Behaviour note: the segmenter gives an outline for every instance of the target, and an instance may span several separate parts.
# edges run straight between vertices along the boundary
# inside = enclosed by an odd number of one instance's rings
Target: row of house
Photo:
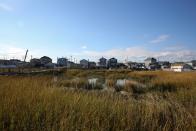
[[[6,67],[14,68],[15,67],[19,64],[21,63],[21,61],[16,59],[11,59],[9,60],[0,60],[0,66],[1,68]]]
[[[30,66],[33,67],[52,67],[55,65],[52,63],[52,59],[46,56],[41,57],[40,59],[36,58],[31,59],[30,62]]]
[[[0,60],[0,68],[9,68],[24,67],[53,67],[55,64],[52,63],[52,59],[46,56],[41,57],[40,59],[36,58],[31,59],[30,62],[26,62],[16,59],[4,60]]]
[[[108,61],[106,58],[102,57],[103,58],[100,58],[98,63],[92,61],[86,60],[84,59],[80,61],[81,68],[92,68],[103,69],[107,69],[122,68],[127,68],[125,64],[121,63],[118,63],[118,60],[115,58],[110,58]]]
[[[89,68],[107,68],[108,66],[111,67],[116,67],[117,63],[117,59],[113,58],[111,58],[111,59],[107,61],[108,60],[102,57],[99,61],[98,63],[84,59],[80,60],[80,63],[78,64],[75,63],[75,66],[76,64],[78,68],[84,68],[82,69]],[[73,67],[74,65],[74,64],[71,66],[69,66],[70,61],[68,59],[64,58],[57,58],[57,66],[62,67],[66,67],[70,68],[68,67]]]
[[[144,63],[132,62],[131,61],[123,63],[119,63],[117,59],[115,58],[111,58],[107,60],[107,59],[103,57],[99,59],[98,63],[91,61],[83,59],[82,59],[78,65],[74,64],[74,62],[72,66],[69,65],[70,61],[67,60],[69,59],[63,58],[58,58],[57,62],[57,66],[68,67],[68,68],[73,67],[83,68],[83,69],[87,68],[94,69],[94,68],[101,69],[110,69],[119,68],[123,69],[142,70],[159,70],[174,71],[178,72],[194,70],[195,69],[196,71],[196,60],[191,61],[186,63],[182,62],[179,62],[171,63],[168,61],[158,61],[154,58],[148,58],[144,60]]]
[[[78,63],[73,63],[75,62],[70,61],[66,58],[57,58],[57,62],[56,64],[52,63],[52,59],[46,56],[44,56],[40,58],[34,58],[29,61],[31,62],[24,62],[16,59],[4,60],[0,60],[0,68],[13,68],[22,66],[29,67],[41,67],[52,68],[57,67],[74,68],[93,69],[114,69],[119,68],[123,69],[142,70],[164,70],[180,72],[185,71],[196,70],[196,60],[184,63],[185,62],[179,62],[171,63],[167,61],[158,61],[154,58],[149,58],[145,59],[143,63],[129,61],[124,63],[119,63],[117,59],[115,58],[111,58],[107,60],[107,59],[103,57],[99,59],[99,60],[97,63],[95,62],[83,59]]]
[[[125,68],[126,66],[126,65],[122,63],[118,63],[118,60],[115,58],[111,58],[108,60],[105,58],[103,57],[99,59],[99,62],[95,63],[97,62],[87,60],[85,59],[80,60],[80,61],[77,67],[85,69],[85,68],[89,68],[93,69],[95,68],[99,69],[114,68]],[[68,59],[64,58],[58,58],[57,61],[57,66],[62,67],[69,67],[68,64],[70,61]]]
[[[154,58],[147,58],[145,61],[145,67],[150,70],[154,70],[159,69],[170,71],[180,72],[187,71],[196,70],[196,60],[193,60],[189,62],[177,62],[171,63],[167,61],[158,61]]]

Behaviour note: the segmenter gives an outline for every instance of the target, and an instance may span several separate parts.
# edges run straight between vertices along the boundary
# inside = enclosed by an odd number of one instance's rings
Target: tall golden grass
[[[126,99],[119,93],[115,93],[99,91],[77,90],[70,90],[59,84],[54,82],[52,76],[7,76],[9,77],[1,76],[0,79],[0,130],[39,130],[74,130],[105,131],[112,130],[116,131],[123,130],[147,130],[151,131],[164,130],[196,130],[196,72],[184,73],[160,72],[116,72],[100,71],[78,71],[78,69],[76,74],[73,70],[71,75],[68,71],[61,79],[63,82],[63,77],[67,78],[71,76],[75,76],[79,75],[80,77],[85,78],[89,75],[101,75],[105,77],[112,74],[116,79],[118,74],[131,78],[146,85],[146,91],[141,94],[136,92],[132,92],[133,95],[128,99]],[[111,80],[110,87],[114,84]],[[130,88],[132,88],[133,84],[129,84]],[[77,86],[81,86],[79,81]]]

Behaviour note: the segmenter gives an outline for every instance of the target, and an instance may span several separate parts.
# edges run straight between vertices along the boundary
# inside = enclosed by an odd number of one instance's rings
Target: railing
[[[14,75],[27,74],[31,74],[46,73],[52,73],[50,74],[55,73],[61,73],[66,71],[68,69],[64,68],[56,68],[52,69],[44,68],[0,68],[0,75]]]

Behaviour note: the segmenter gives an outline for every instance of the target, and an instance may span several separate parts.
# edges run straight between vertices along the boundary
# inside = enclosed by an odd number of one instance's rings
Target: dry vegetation
[[[135,130],[145,130],[149,131],[158,130],[192,130],[196,129],[196,73],[194,72],[183,73],[163,72],[141,72],[119,71],[74,70],[70,70],[65,73],[58,76],[58,79],[54,79],[53,75],[31,76],[0,76],[0,130],[32,130],[36,131],[43,130],[84,130],[95,131],[122,130],[126,131]],[[100,90],[91,90],[86,79],[90,77],[95,77],[99,78],[111,88],[115,88],[115,83],[117,79],[131,78],[133,81],[128,81],[124,87],[120,90],[129,92],[126,97],[119,92],[112,92]],[[73,90],[64,87],[72,87],[77,88]],[[106,78],[107,82],[103,79]]]

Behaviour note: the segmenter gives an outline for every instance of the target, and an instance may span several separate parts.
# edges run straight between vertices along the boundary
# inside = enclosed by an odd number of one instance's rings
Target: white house
[[[184,63],[175,63],[171,65],[171,70],[175,72],[180,72],[187,71],[191,71],[192,69],[193,68],[189,65]]]
[[[146,68],[151,69],[151,66],[153,66],[157,64],[157,60],[154,58],[150,58],[150,57],[144,60],[144,61]]]

